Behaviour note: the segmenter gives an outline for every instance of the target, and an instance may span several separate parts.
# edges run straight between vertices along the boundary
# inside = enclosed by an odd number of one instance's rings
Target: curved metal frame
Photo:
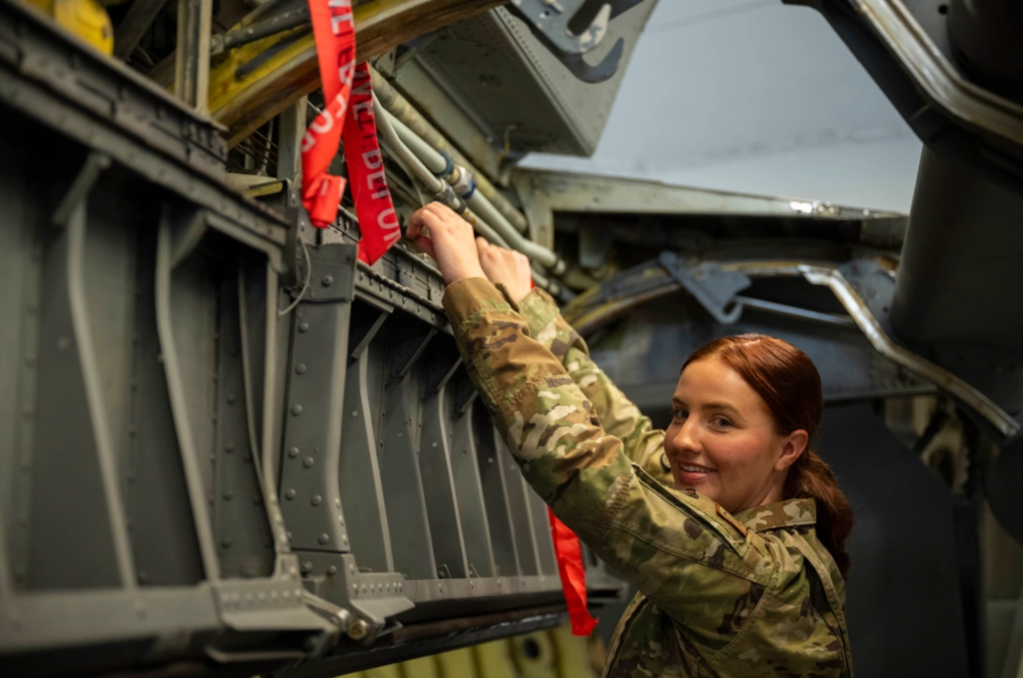
[[[976,412],[1007,438],[1020,433],[1020,424],[993,401],[969,383],[936,364],[895,343],[887,334],[857,292],[835,266],[815,265],[784,261],[744,262],[719,263],[719,268],[724,271],[740,271],[752,277],[802,277],[812,284],[826,286],[833,292],[860,330],[878,353],[919,377],[939,387]],[[664,272],[663,284],[646,287],[636,295],[621,298],[583,315],[574,324],[579,332],[584,335],[631,308],[681,289],[681,284]]]

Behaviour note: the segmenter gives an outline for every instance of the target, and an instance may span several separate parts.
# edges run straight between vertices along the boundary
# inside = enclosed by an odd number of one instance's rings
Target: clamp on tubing
[[[476,183],[472,175],[465,167],[457,166],[458,174],[458,180],[451,184],[453,189],[459,196],[465,200],[471,198],[476,189]]]
[[[434,172],[435,176],[445,181],[453,173],[455,166],[451,158],[448,154],[438,150],[438,154],[445,160],[445,168],[439,172]]]
[[[464,210],[464,204],[457,198],[453,189],[450,185],[443,181],[443,188],[434,193],[434,198],[456,211],[461,206],[463,212]]]

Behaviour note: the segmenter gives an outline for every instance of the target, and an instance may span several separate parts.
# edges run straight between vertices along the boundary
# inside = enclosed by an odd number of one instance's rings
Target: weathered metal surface
[[[874,233],[880,224],[902,232],[907,217],[895,213],[834,205],[833,203],[778,198],[671,185],[653,181],[547,171],[516,169],[512,174],[512,184],[519,196],[529,223],[530,233],[535,240],[548,246],[553,245],[555,213],[586,213],[652,215],[714,215],[776,217],[803,221],[818,220],[826,222],[860,222]]]
[[[212,70],[210,78],[210,106],[214,119],[229,127],[228,143],[233,145],[301,98],[315,90],[320,84],[314,39],[309,27],[298,27],[242,46],[227,53],[227,59]],[[497,1],[473,2],[466,0],[371,0],[356,4],[354,11],[358,57],[360,61],[379,55],[414,38],[501,4]],[[239,27],[245,27],[249,24],[243,19]]]
[[[212,141],[213,125],[112,62],[96,61],[20,10],[1,3],[0,48],[0,107],[24,133],[0,139],[0,196],[7,216],[0,233],[0,582],[0,663],[41,674],[172,668],[167,663],[257,666],[333,654],[332,669],[346,666],[345,654],[388,638],[396,620],[421,622],[562,601],[547,525],[535,509],[513,516],[511,508],[486,503],[476,441],[496,435],[489,418],[472,407],[471,389],[440,306],[444,286],[437,271],[403,248],[393,250],[372,269],[355,260],[356,231],[332,230],[319,243],[282,215],[221,185],[224,147]],[[417,638],[350,661],[386,663],[434,640]],[[534,561],[525,566],[506,555],[510,543],[529,541]],[[616,596],[620,585],[595,573],[594,596]],[[520,476],[507,476],[523,507],[529,502]],[[291,207],[293,189],[288,176],[281,197]],[[506,626],[484,632],[504,634],[521,627]],[[490,522],[506,526],[491,537]]]

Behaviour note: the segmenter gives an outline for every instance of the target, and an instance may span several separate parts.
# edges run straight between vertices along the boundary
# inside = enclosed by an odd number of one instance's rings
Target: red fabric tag
[[[585,569],[582,559],[581,545],[577,536],[555,516],[552,510],[548,508],[548,512],[559,573],[568,608],[573,636],[589,636],[599,620],[592,617],[587,609],[587,594],[585,578]]]
[[[401,236],[400,226],[391,199],[385,176],[385,171],[377,137],[370,73],[368,64],[364,62],[356,67],[348,117],[343,134],[346,160],[352,193],[362,237],[359,246],[359,259],[371,265],[383,255]]]
[[[311,221],[317,228],[325,228],[335,221],[345,183],[344,179],[326,173],[338,150],[345,120],[355,67],[355,33],[351,0],[308,0],[326,106],[309,126],[302,140],[302,199]]]

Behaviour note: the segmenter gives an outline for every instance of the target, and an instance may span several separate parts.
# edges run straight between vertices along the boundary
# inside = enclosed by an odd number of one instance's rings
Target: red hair
[[[806,449],[789,469],[784,488],[784,498],[813,498],[817,507],[817,536],[831,554],[843,577],[847,577],[850,561],[844,544],[853,528],[853,514],[850,504],[838,486],[834,472],[812,449],[823,408],[821,381],[816,367],[807,355],[792,345],[776,338],[758,334],[746,334],[718,339],[695,351],[681,369],[696,361],[716,356],[741,376],[766,403],[773,415],[778,432],[783,436],[798,430],[805,430],[810,440]]]

